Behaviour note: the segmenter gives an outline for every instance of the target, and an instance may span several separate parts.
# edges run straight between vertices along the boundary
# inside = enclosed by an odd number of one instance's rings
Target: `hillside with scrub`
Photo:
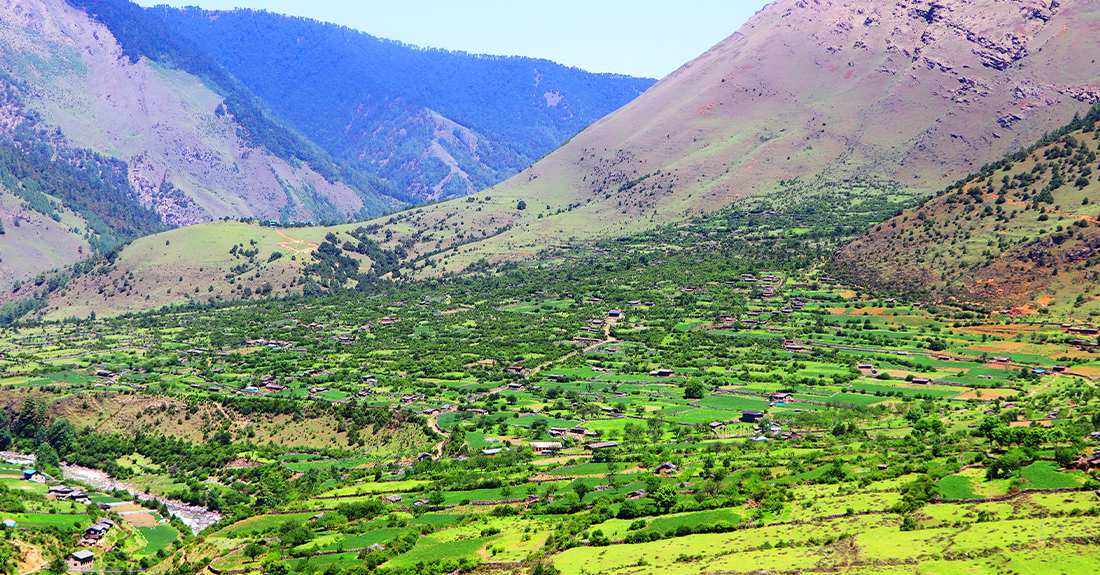
[[[1094,290],[1100,273],[1094,266],[1100,261],[1099,205],[1100,185],[1096,179],[1099,108],[1094,109],[1032,145],[982,167],[978,172],[956,182],[928,200],[904,210],[841,248],[834,263],[837,270],[881,289],[918,294],[934,301],[953,301],[989,307],[1072,310],[1074,314],[1100,315]]]

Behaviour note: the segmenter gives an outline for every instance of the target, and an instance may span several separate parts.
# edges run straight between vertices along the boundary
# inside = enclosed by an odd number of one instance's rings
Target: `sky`
[[[655,78],[663,77],[736,31],[747,19],[766,4],[766,0],[663,0],[658,2],[641,0],[392,0],[188,0],[184,1],[136,0],[141,6],[168,4],[174,6],[197,5],[206,9],[253,8],[336,23],[377,36],[423,47],[441,48],[482,54],[515,55],[542,58],[594,72],[610,72]]]

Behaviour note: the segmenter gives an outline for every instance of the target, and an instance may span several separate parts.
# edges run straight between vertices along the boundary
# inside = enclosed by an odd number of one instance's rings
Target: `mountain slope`
[[[409,200],[465,195],[488,187],[521,170],[593,122],[626,103],[652,85],[653,80],[606,74],[593,74],[544,60],[519,57],[493,57],[406,46],[333,24],[251,10],[217,11],[161,6],[150,9],[172,28],[196,42],[296,127],[335,156],[387,179]]]
[[[1043,2],[900,1],[885,6],[878,2],[812,3],[795,0],[778,0],[754,16],[741,30],[655,85],[640,97],[596,123],[521,174],[465,202],[447,202],[400,218],[402,225],[425,231],[412,249],[421,254],[479,238],[476,246],[465,245],[452,255],[446,270],[457,271],[481,257],[525,257],[552,243],[616,236],[737,202],[748,210],[782,210],[784,205],[770,199],[782,182],[799,181],[807,199],[843,180],[864,181],[909,197],[930,193],[971,169],[1031,142],[1098,99],[1100,69],[1087,63],[1100,55],[1100,4],[1073,0],[1049,7]],[[413,235],[396,226],[392,241],[409,240]],[[508,230],[483,241],[482,232]]]
[[[1098,152],[1100,109],[1097,105],[1086,115],[1031,147],[982,168],[976,175],[960,180],[929,201],[889,219],[838,250],[833,265],[836,272],[881,289],[915,293],[936,301],[952,301],[984,305],[1042,308],[1055,305],[1083,317],[1086,313],[1100,313],[1100,302],[1094,288],[1100,280],[1100,218],[1100,182],[1095,173],[1100,167]]]
[[[397,205],[395,201],[372,190],[354,189],[295,157],[285,160],[253,140],[256,125],[278,126],[273,120],[242,119],[233,112],[244,108],[226,105],[227,96],[214,90],[221,88],[178,69],[172,62],[159,63],[145,57],[131,56],[106,26],[61,0],[34,0],[0,6],[1,68],[23,88],[21,104],[59,135],[67,148],[82,149],[125,163],[125,176],[140,205],[155,210],[168,225],[184,225],[230,215],[292,220],[339,219],[381,211]],[[3,130],[10,138],[16,126],[8,123]],[[136,6],[116,0],[104,5]]]

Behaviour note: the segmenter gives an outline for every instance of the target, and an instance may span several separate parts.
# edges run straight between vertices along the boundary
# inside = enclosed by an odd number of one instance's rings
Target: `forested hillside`
[[[226,99],[218,110],[219,114],[231,114],[240,126],[239,135],[248,143],[265,149],[287,162],[304,161],[329,181],[340,181],[354,188],[376,212],[382,205],[376,197],[386,192],[384,185],[335,161],[313,143],[285,126],[268,112],[265,106],[242,84],[193,42],[163,25],[161,21],[127,0],[65,0],[71,5],[87,12],[89,16],[107,27],[119,43],[125,56],[135,64],[142,56],[160,64],[178,69],[200,78]]]
[[[485,56],[416,47],[381,39],[342,26],[265,12],[242,10],[218,12],[160,6],[150,10],[214,57],[289,122],[336,157],[389,180],[405,200],[458,196],[488,187],[515,174],[593,122],[635,98],[653,84],[653,80],[606,74],[594,74],[541,59]]]

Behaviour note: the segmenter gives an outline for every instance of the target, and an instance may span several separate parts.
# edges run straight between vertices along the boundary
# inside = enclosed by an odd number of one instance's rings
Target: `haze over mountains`
[[[459,196],[484,189],[517,173],[588,125],[633,99],[653,84],[654,80],[607,74],[595,74],[534,58],[477,56],[456,52],[417,48],[367,35],[341,26],[260,11],[206,11],[195,8],[178,9],[160,6],[150,9],[176,31],[194,41],[298,129],[338,158],[391,183],[396,196],[411,201]]]

